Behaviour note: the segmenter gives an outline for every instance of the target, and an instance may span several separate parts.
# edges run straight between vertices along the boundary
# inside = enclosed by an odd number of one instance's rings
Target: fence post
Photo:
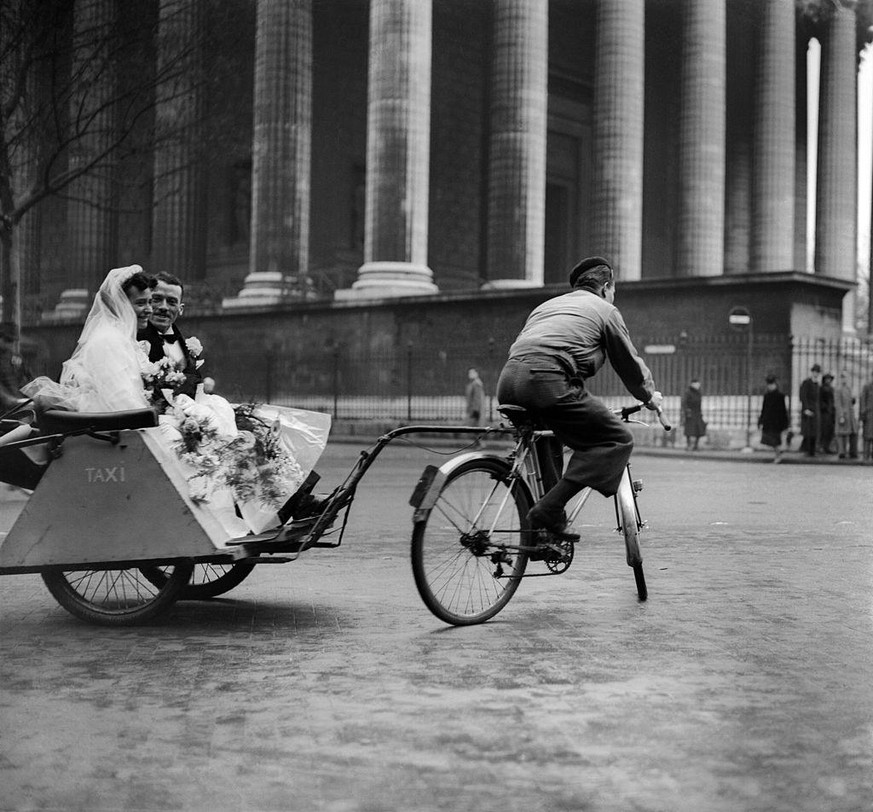
[[[272,341],[268,345],[265,355],[266,370],[265,371],[265,403],[272,403],[273,385],[273,371],[275,354]]]
[[[339,344],[335,344],[333,348],[333,378],[332,382],[333,406],[333,419],[335,422],[338,418],[339,375],[339,369],[340,349]]]
[[[497,383],[497,377],[492,378],[489,395],[489,405],[488,422],[489,424],[493,421],[494,401],[494,393]],[[488,340],[488,364],[489,370],[493,376],[495,375],[495,369],[493,360],[495,340],[492,335]]]
[[[747,404],[746,427],[746,444],[744,449],[747,453],[752,451],[751,441],[752,409],[753,375],[752,368],[754,336],[754,321],[750,318],[748,326],[747,367]]]
[[[413,344],[411,340],[407,342],[407,421],[412,422],[412,390],[413,386],[412,377],[412,365]]]

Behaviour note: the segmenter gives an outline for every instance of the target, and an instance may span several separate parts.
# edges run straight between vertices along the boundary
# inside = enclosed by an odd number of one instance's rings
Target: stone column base
[[[222,302],[222,309],[248,308],[273,305],[281,303],[284,299],[285,281],[282,272],[254,272],[245,277],[243,289],[238,293],[236,297],[224,298]]]
[[[254,272],[245,277],[243,289],[235,297],[223,298],[222,309],[249,308],[271,306],[290,301],[317,298],[311,280],[307,277],[288,277],[279,272]]]
[[[427,295],[438,293],[438,288],[432,281],[433,273],[427,266],[403,262],[383,262],[367,262],[358,270],[358,278],[350,289],[336,290],[334,296],[336,300],[352,300]]]
[[[60,295],[59,300],[52,311],[44,311],[40,317],[42,322],[81,320],[88,314],[92,301],[92,297],[87,289],[66,289]]]

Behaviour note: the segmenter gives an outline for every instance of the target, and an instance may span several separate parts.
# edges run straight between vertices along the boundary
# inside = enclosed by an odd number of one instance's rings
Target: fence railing
[[[462,422],[465,414],[464,390],[469,367],[477,368],[484,382],[491,410],[497,407],[493,394],[508,348],[487,344],[480,346],[433,347],[413,344],[375,351],[358,347],[331,347],[316,355],[286,355],[256,347],[235,351],[233,358],[210,357],[210,368],[218,380],[218,390],[234,400],[262,400],[328,412],[337,420],[368,419],[400,422],[423,421]],[[798,424],[797,389],[815,362],[836,376],[845,368],[855,395],[873,376],[873,346],[858,338],[819,339],[780,335],[754,335],[751,347],[747,336],[740,334],[672,342],[658,338],[634,340],[665,397],[667,412],[678,425],[680,397],[694,377],[702,382],[704,416],[712,428],[737,429],[756,424],[767,375],[775,375],[788,399],[794,421]],[[592,393],[618,406],[633,400],[608,363],[588,384]]]

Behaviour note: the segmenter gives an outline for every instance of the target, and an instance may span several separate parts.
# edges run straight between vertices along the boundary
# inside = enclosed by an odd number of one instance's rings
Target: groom
[[[147,325],[138,331],[137,341],[149,343],[149,361],[156,362],[167,356],[173,360],[178,368],[185,374],[185,382],[174,388],[176,394],[184,394],[194,398],[198,384],[202,382],[202,377],[196,366],[196,357],[189,349],[184,338],[175,323],[185,307],[182,300],[183,288],[182,281],[172,274],[162,272],[155,275],[156,284],[151,297],[151,313]]]

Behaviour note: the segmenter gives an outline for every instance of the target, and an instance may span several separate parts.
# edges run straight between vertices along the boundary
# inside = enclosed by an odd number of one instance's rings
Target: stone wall
[[[243,391],[263,396],[267,357],[279,359],[286,369],[293,369],[314,386],[330,390],[331,360],[336,349],[359,358],[378,357],[406,347],[453,350],[464,364],[498,367],[529,312],[542,301],[567,291],[563,285],[538,289],[470,294],[449,294],[366,303],[310,302],[291,307],[217,315],[201,315],[188,311],[179,325],[187,335],[197,335],[205,346],[209,373],[225,382],[232,382]],[[630,282],[619,285],[616,300],[639,349],[651,343],[679,343],[683,332],[692,340],[732,333],[727,317],[732,307],[745,306],[752,314],[757,335],[772,334],[834,338],[840,337],[840,305],[849,283],[810,275],[786,274]],[[57,375],[62,361],[72,353],[81,325],[70,323],[24,329],[24,349],[35,374]],[[422,370],[422,376],[439,376],[438,370]],[[792,370],[785,368],[780,377],[790,381]]]

